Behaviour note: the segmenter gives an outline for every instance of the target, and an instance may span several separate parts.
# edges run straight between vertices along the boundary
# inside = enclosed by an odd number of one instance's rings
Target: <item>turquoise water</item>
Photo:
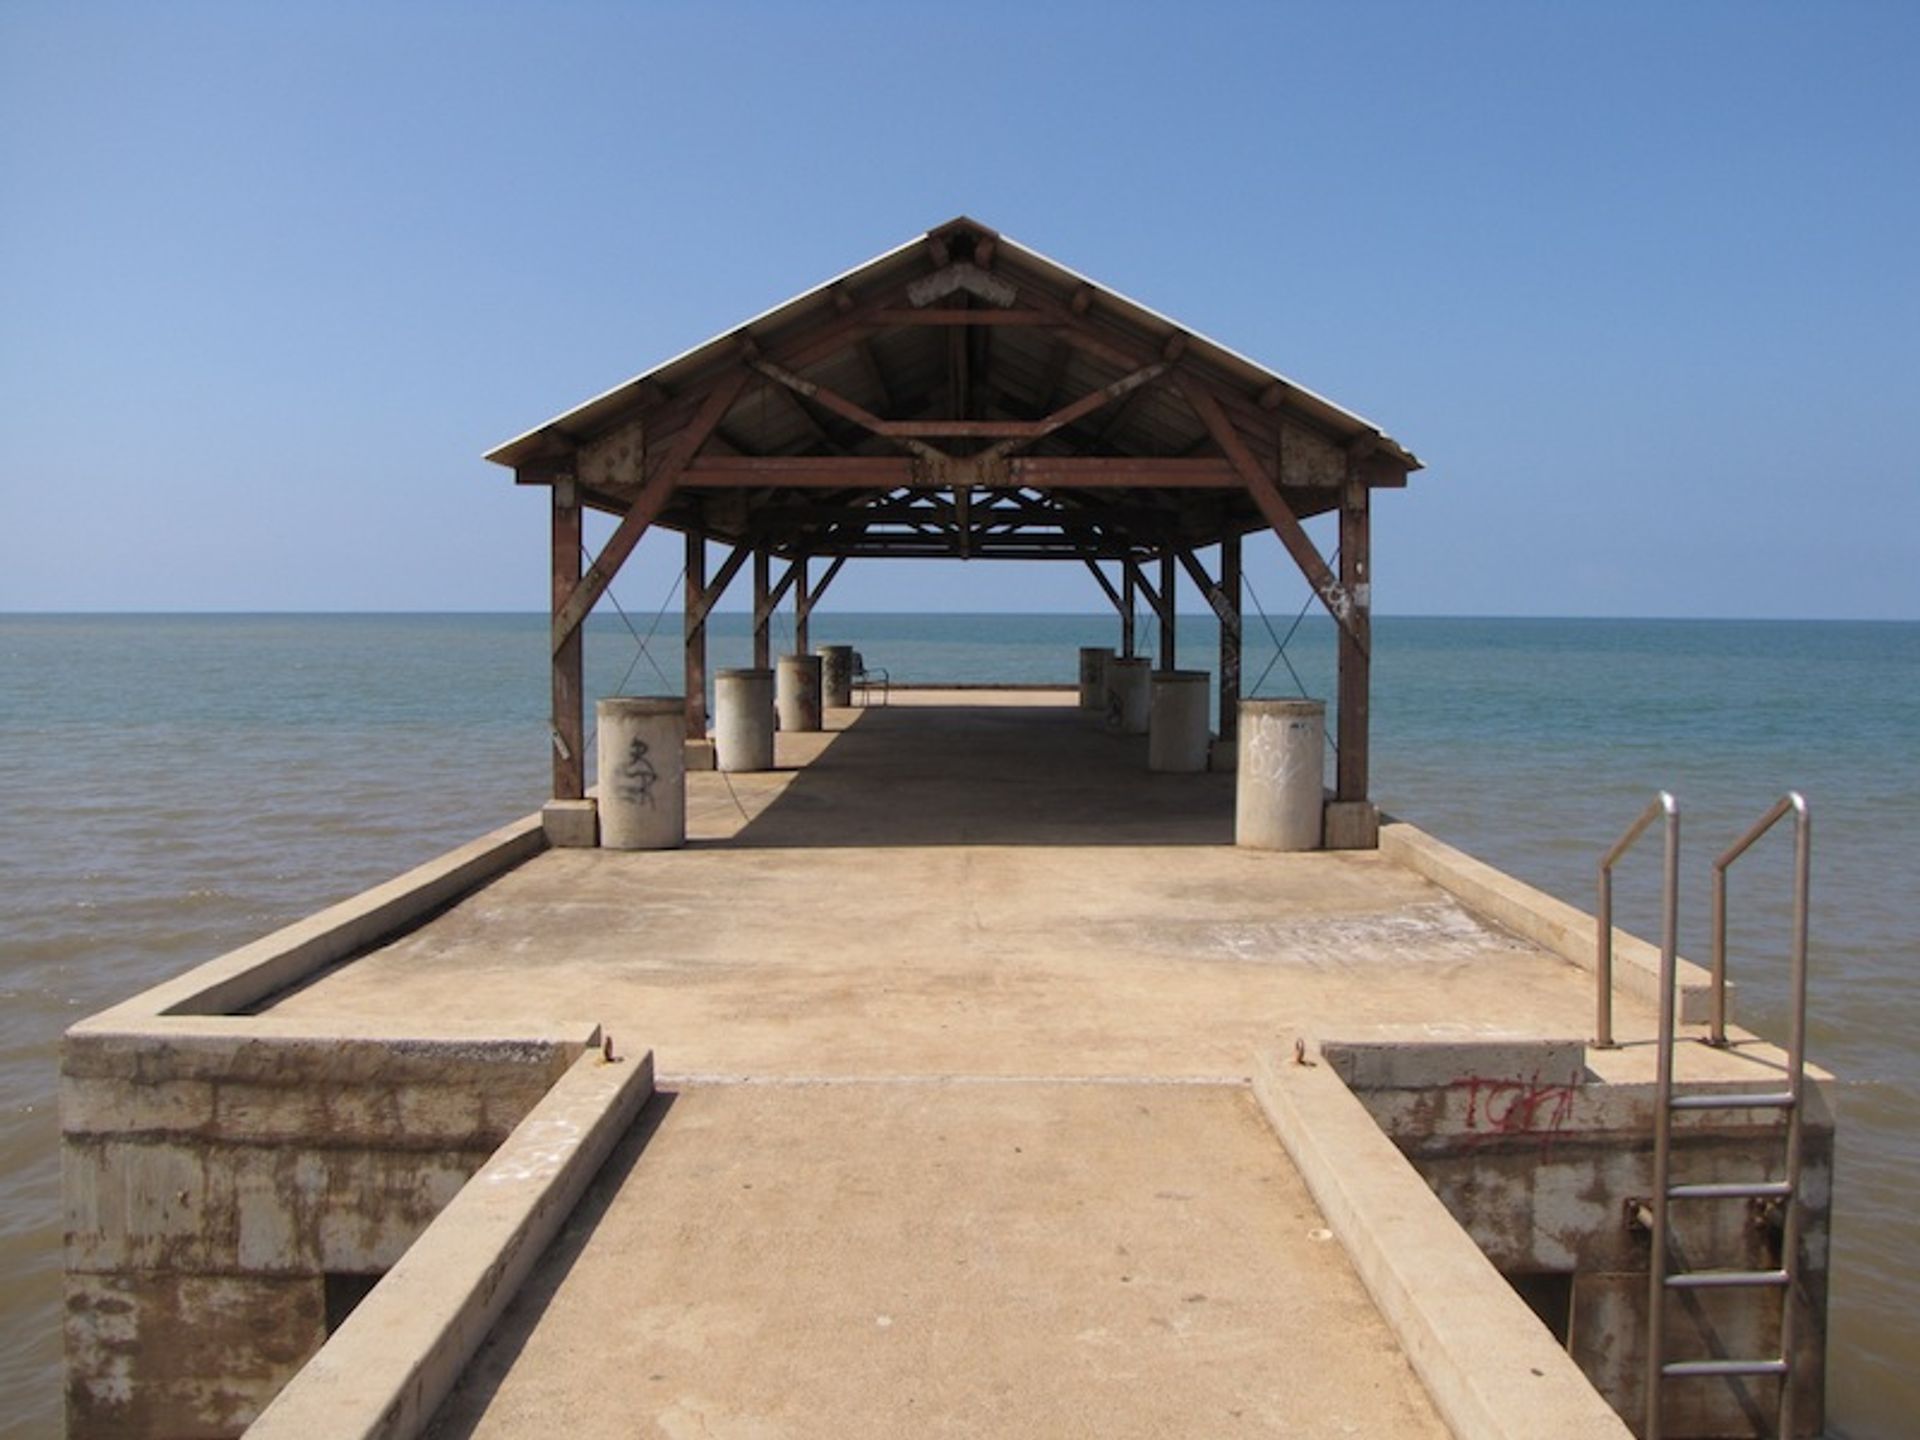
[[[0,1435],[51,1436],[59,1429],[56,1041],[64,1025],[155,981],[538,806],[548,779],[544,616],[0,617],[0,1311]],[[1675,790],[1686,809],[1682,950],[1704,957],[1709,860],[1788,785],[1805,790],[1816,816],[1812,1055],[1844,1076],[1833,1302],[1831,1418],[1854,1439],[1909,1434],[1920,1405],[1920,1226],[1909,1192],[1920,1167],[1920,883],[1920,624],[1419,619],[1376,620],[1373,772],[1380,803],[1495,864],[1590,909],[1595,858],[1659,785]],[[1113,617],[819,614],[811,639],[854,644],[901,682],[1071,682],[1077,646],[1115,642]],[[1755,968],[1743,978],[1742,1021],[1780,1035],[1788,847],[1782,836],[1743,861],[1735,883],[1735,950]],[[678,691],[678,616],[667,615],[643,656],[621,617],[595,616],[588,633],[588,694]],[[1300,687],[1332,694],[1333,631],[1310,616],[1287,651]],[[1651,851],[1622,873],[1619,919],[1645,935],[1657,925]],[[1299,693],[1257,624],[1244,661],[1248,693]],[[1218,635],[1209,617],[1181,622],[1178,663],[1213,668]],[[745,617],[716,615],[712,667],[748,662]]]

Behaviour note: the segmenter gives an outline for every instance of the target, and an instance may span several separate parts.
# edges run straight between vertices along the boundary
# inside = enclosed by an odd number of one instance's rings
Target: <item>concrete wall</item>
[[[1652,1056],[1586,1051],[1574,1041],[1509,1044],[1324,1046],[1327,1058],[1498,1270],[1531,1296],[1595,1387],[1638,1431],[1643,1416],[1649,1236],[1628,1220],[1629,1204],[1652,1194],[1654,1089],[1640,1074]],[[1793,1361],[1797,1433],[1819,1434],[1822,1419],[1833,1130],[1830,1115],[1815,1093],[1805,1123],[1799,1336]],[[1781,1178],[1785,1119],[1772,1111],[1681,1112],[1674,1134],[1674,1183]],[[1669,1359],[1756,1358],[1778,1354],[1778,1298],[1772,1290],[1725,1290],[1668,1300]],[[1674,1253],[1690,1268],[1769,1269],[1779,1265],[1777,1218],[1748,1201],[1676,1201],[1670,1212]],[[1777,1425],[1778,1380],[1676,1379],[1665,1384],[1663,1424],[1671,1437],[1772,1435]],[[1716,1081],[1727,1088],[1773,1088],[1779,1053],[1754,1042],[1748,1082]]]
[[[64,1045],[62,1086],[69,1430],[76,1437],[236,1436],[327,1338],[329,1275],[337,1303],[389,1269],[584,1049],[591,1035],[541,1041],[304,1036],[265,1021],[160,1020],[145,1030],[74,1032]]]

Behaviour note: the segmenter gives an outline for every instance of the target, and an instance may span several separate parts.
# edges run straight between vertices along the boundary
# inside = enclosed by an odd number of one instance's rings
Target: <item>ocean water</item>
[[[59,1434],[59,1230],[55,1080],[60,1030],[89,1012],[537,807],[548,781],[544,616],[0,616],[0,1437]],[[1682,950],[1704,959],[1709,862],[1785,788],[1802,788],[1815,813],[1811,1055],[1843,1076],[1829,1392],[1833,1430],[1858,1440],[1914,1434],[1920,1404],[1920,1068],[1920,624],[1423,619],[1375,621],[1374,790],[1382,805],[1497,865],[1590,909],[1595,858],[1661,785],[1684,803]],[[1116,641],[1112,616],[840,615],[818,613],[812,639],[853,643],[900,681],[1071,682],[1077,646]],[[1782,1037],[1790,843],[1783,832],[1750,854],[1735,873],[1733,934],[1745,1025]],[[677,692],[679,620],[638,616],[596,616],[588,628],[588,694]],[[1252,627],[1244,670],[1249,694],[1332,694],[1332,626],[1309,616],[1277,662],[1274,642],[1290,623]],[[1616,914],[1630,930],[1657,932],[1656,852],[1623,865]],[[1213,668],[1218,636],[1209,616],[1181,622],[1179,663]],[[747,663],[745,618],[716,615],[712,667]]]

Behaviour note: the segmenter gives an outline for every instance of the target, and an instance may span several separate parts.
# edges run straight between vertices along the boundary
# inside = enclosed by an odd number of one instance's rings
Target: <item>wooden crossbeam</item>
[[[726,456],[702,455],[688,465],[679,480],[683,487],[716,488],[858,489],[949,488],[976,468],[971,457],[945,458],[928,468],[908,456]],[[1003,473],[989,482],[1035,489],[1243,489],[1243,483],[1232,463],[1218,456],[1189,458],[1048,456],[1011,458],[1002,463]]]
[[[1051,323],[1045,315],[1030,310],[967,309],[954,307],[921,309],[892,308],[875,311],[871,323],[886,327],[921,325],[965,327],[1037,327]]]
[[[553,617],[552,649],[557,652],[581,625],[645,533],[672,496],[683,472],[744,388],[750,375],[742,368],[723,377],[708,394],[696,415],[671,441],[658,468],[653,470],[618,526]]]
[[[1170,367],[1167,362],[1158,362],[1139,368],[1034,422],[1020,422],[1010,428],[1009,437],[984,452],[994,456],[1007,454],[1019,445],[1043,438],[1116,401],[1133,394],[1165,374]]]
[[[1271,478],[1247,448],[1244,441],[1213,395],[1202,386],[1183,384],[1177,388],[1240,477],[1253,500],[1305,576],[1315,593],[1345,633],[1355,634],[1352,597],[1332,571]]]

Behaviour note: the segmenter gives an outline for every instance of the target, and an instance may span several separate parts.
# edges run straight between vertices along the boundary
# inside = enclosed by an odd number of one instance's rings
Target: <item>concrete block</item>
[[[711,771],[717,769],[717,760],[714,742],[709,739],[684,741],[684,767],[687,772],[702,771]]]
[[[552,848],[595,848],[598,843],[597,801],[590,798],[578,800],[550,800],[542,807],[541,816],[547,842]]]
[[[416,1434],[424,1427],[539,1257],[572,1212],[586,1186],[654,1089],[651,1053],[610,1064],[585,1054],[401,1259],[306,1368],[278,1395],[250,1434],[257,1440],[301,1440],[314,1435],[357,1437]]]
[[[1572,1436],[1627,1440],[1631,1432],[1586,1382],[1567,1355],[1394,1147],[1329,1064],[1295,1065],[1291,1056],[1265,1052],[1258,1057],[1254,1091],[1266,1115],[1446,1422],[1456,1434],[1492,1437]]]
[[[230,1174],[218,1164],[209,1165],[205,1148],[191,1141],[149,1138],[122,1142],[85,1137],[67,1140],[62,1149],[62,1185],[68,1271],[173,1270],[191,1273],[230,1268],[233,1200]]]
[[[210,1082],[182,1080],[142,1084],[110,1078],[63,1077],[60,1088],[60,1119],[63,1132],[70,1135],[103,1134],[193,1134],[209,1132],[214,1122],[216,1090]]]
[[[1370,850],[1378,848],[1380,825],[1379,810],[1369,801],[1327,801],[1324,806],[1323,817],[1324,848],[1331,850]]]
[[[90,1440],[161,1436],[238,1436],[325,1340],[324,1282],[319,1276],[280,1278],[138,1274],[108,1276],[70,1274],[66,1280],[67,1433]]]
[[[1579,1083],[1587,1077],[1584,1040],[1494,1036],[1442,1042],[1384,1037],[1378,1040],[1324,1042],[1322,1053],[1351,1088],[1358,1090],[1468,1086],[1475,1082],[1535,1082],[1547,1080],[1563,1084]]]
[[[1208,768],[1215,773],[1233,773],[1237,767],[1238,747],[1237,739],[1224,739],[1216,737],[1210,742]]]

